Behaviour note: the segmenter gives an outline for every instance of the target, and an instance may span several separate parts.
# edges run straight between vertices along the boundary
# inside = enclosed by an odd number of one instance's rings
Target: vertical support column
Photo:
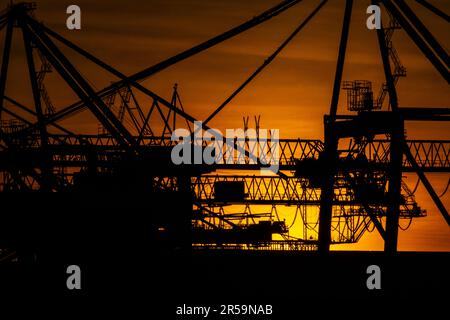
[[[47,146],[47,132],[46,128],[45,119],[41,103],[40,91],[38,85],[35,65],[33,55],[33,50],[31,40],[26,29],[22,28],[23,37],[26,56],[28,67],[31,86],[35,108],[41,137],[41,142],[42,146]]]
[[[340,90],[341,88],[342,76],[345,62],[345,58],[350,26],[353,4],[353,0],[347,0],[344,14],[344,18],[340,42],[334,82],[332,99],[330,109],[330,113],[331,119],[334,123],[337,110]]]
[[[10,16],[7,26],[5,38],[1,69],[0,78],[0,120],[3,107],[4,93],[5,93],[7,76],[11,46],[14,23],[13,19]]]
[[[338,139],[334,132],[334,120],[329,116],[325,116],[324,121],[324,136],[325,147],[324,152],[321,156],[321,164],[323,164],[323,177],[320,201],[319,226],[319,238],[318,249],[320,253],[328,253],[331,242],[331,231],[332,211],[334,196],[334,178],[336,171],[336,160],[338,157],[337,151],[338,143]]]
[[[320,204],[319,223],[319,239],[318,250],[322,253],[328,253],[331,240],[331,230],[332,208],[334,193],[333,187],[334,183],[334,177],[336,169],[334,164],[337,157],[338,137],[335,136],[333,129],[337,111],[340,90],[344,65],[353,5],[353,0],[347,0],[344,14],[344,18],[340,42],[338,57],[334,82],[332,99],[330,109],[330,115],[324,119],[324,135],[325,143],[324,152],[322,156],[322,163],[326,164],[322,183]]]
[[[404,122],[398,114],[394,113],[393,127],[391,133],[390,155],[389,176],[388,198],[389,202],[386,218],[386,233],[384,249],[386,253],[394,253],[397,251],[398,237],[398,228],[400,211],[401,197],[402,166],[403,154],[404,130]]]
[[[389,176],[388,198],[389,202],[387,209],[385,246],[384,247],[385,252],[394,254],[397,250],[398,236],[398,227],[400,211],[401,197],[402,168],[404,135],[404,121],[398,111],[398,99],[393,77],[390,64],[389,53],[386,42],[386,38],[383,26],[377,32],[378,42],[385,76],[389,94],[389,101],[392,111],[392,116],[390,138],[391,142],[390,147],[390,163],[388,172]]]
[[[44,191],[50,191],[52,183],[52,157],[48,149],[48,136],[45,122],[46,120],[42,110],[41,99],[41,94],[38,85],[35,65],[33,55],[32,41],[27,31],[24,27],[25,22],[21,21],[21,25],[28,68],[34,102],[38,123],[38,127],[40,132],[41,148],[41,173],[40,188]]]

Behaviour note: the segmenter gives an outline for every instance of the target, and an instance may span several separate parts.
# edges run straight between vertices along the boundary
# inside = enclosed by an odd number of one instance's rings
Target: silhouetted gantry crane
[[[0,14],[0,30],[5,31],[0,78],[0,194],[2,207],[12,208],[18,214],[43,208],[63,215],[69,210],[123,212],[140,212],[150,241],[155,250],[177,248],[190,249],[316,250],[327,252],[332,243],[356,243],[366,231],[376,229],[384,240],[386,252],[396,252],[399,219],[423,218],[426,214],[415,201],[414,192],[402,180],[402,173],[415,171],[448,225],[450,221],[448,212],[425,174],[429,172],[450,173],[450,140],[407,140],[404,127],[406,121],[450,121],[450,108],[399,107],[395,84],[406,72],[392,43],[393,30],[403,29],[443,78],[449,83],[449,55],[403,0],[372,1],[386,8],[390,20],[387,26],[376,31],[385,78],[378,97],[374,98],[371,82],[365,80],[341,81],[354,0],[346,0],[330,112],[324,118],[324,140],[282,139],[278,142],[256,138],[255,141],[234,139],[232,143],[221,136],[212,141],[201,141],[201,149],[219,143],[224,152],[216,154],[216,164],[175,165],[170,158],[172,147],[179,142],[170,139],[174,130],[183,126],[195,137],[194,118],[185,111],[176,84],[171,100],[166,100],[142,84],[144,80],[173,65],[223,42],[271,19],[304,1],[287,0],[238,26],[133,75],[124,74],[37,21],[34,16],[35,3],[14,3]],[[30,102],[20,102],[27,94],[23,90],[20,97],[11,97],[6,90],[13,84],[7,83],[13,42],[13,32],[22,36],[31,95]],[[320,11],[328,1],[323,0],[282,43],[202,124],[201,131],[209,130],[208,123],[264,69]],[[113,75],[113,83],[97,91],[65,53],[84,57],[87,64]],[[3,224],[0,261],[12,256],[15,247],[34,246],[36,242],[24,244],[20,236],[27,237],[20,227]],[[80,100],[68,106],[60,107],[52,97],[51,78],[63,84]],[[98,133],[82,131],[81,119],[75,129],[69,124],[84,111],[95,117],[99,124]],[[280,166],[276,175],[262,175],[258,172],[263,166],[258,154],[263,147]],[[278,216],[280,205],[292,208],[293,221],[289,226]],[[351,114],[338,114],[338,101],[342,89],[347,92],[347,106]],[[416,1],[448,22],[448,16],[424,0]],[[226,155],[226,146],[235,147],[240,156],[230,160]],[[90,220],[85,220],[81,228],[88,227]],[[26,219],[11,223],[27,224]]]

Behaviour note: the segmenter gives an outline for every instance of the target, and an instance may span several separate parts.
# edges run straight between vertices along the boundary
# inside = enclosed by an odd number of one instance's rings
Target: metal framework
[[[385,251],[396,252],[398,230],[403,220],[426,216],[416,202],[413,191],[401,180],[404,172],[416,173],[446,221],[450,224],[449,214],[424,172],[450,173],[450,140],[407,140],[404,130],[405,121],[450,121],[450,108],[406,108],[399,106],[395,84],[406,72],[392,43],[393,30],[403,29],[443,78],[449,83],[449,55],[403,0],[372,1],[385,7],[391,17],[388,26],[376,31],[386,82],[381,86],[379,97],[374,99],[370,82],[344,82],[342,78],[354,1],[346,0],[330,112],[324,119],[324,140],[281,139],[277,144],[259,138],[229,141],[219,135],[211,142],[200,141],[200,148],[217,148],[216,163],[178,166],[170,161],[170,152],[177,141],[171,140],[172,132],[181,125],[194,137],[193,125],[196,120],[185,111],[176,84],[170,102],[141,84],[143,80],[181,61],[221,43],[280,14],[301,2],[287,0],[279,4],[237,27],[135,74],[127,76],[40,23],[32,16],[36,5],[28,3],[13,4],[0,13],[0,30],[5,29],[0,78],[0,193],[78,192],[84,188],[112,188],[117,184],[126,182],[141,191],[136,181],[147,180],[145,194],[156,202],[162,195],[185,198],[180,214],[188,221],[189,247],[197,249],[316,250],[326,253],[332,243],[355,243],[368,231],[376,230],[385,241]],[[31,89],[32,105],[28,106],[6,93],[9,66],[11,58],[13,32],[21,32],[24,43],[26,63]],[[208,124],[216,115],[275,59],[278,55],[325,6],[328,0],[323,0],[282,43],[203,123],[201,130],[209,130]],[[66,48],[114,76],[112,84],[97,92],[61,49]],[[57,106],[46,85],[48,79],[57,76],[80,100],[68,106]],[[63,122],[86,110],[99,122],[98,134],[69,129]],[[279,172],[275,176],[248,175],[248,171],[261,169],[259,150],[264,150],[279,166]],[[172,228],[177,242],[184,242],[178,231],[185,227],[161,217],[157,226],[157,232]],[[341,89],[349,90],[349,109],[357,114],[339,115],[338,106]],[[279,216],[280,206],[293,208],[293,221],[289,227]],[[417,1],[444,19],[443,13],[425,1]],[[233,147],[239,156],[230,159],[226,151]],[[0,262],[4,251],[10,257],[11,250],[0,249]],[[271,212],[255,213],[259,208],[268,208]],[[192,139],[192,149],[198,148],[198,142]],[[123,179],[124,172],[131,175],[128,181]],[[386,96],[390,98],[388,105],[383,104]]]

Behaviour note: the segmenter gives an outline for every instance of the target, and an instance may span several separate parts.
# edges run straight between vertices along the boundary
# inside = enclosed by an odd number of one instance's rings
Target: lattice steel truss
[[[189,201],[182,214],[190,220],[191,247],[201,249],[316,250],[327,251],[331,243],[356,243],[366,231],[377,230],[385,241],[387,251],[396,251],[399,219],[409,220],[426,215],[415,201],[414,194],[402,180],[402,172],[416,172],[446,221],[450,223],[448,212],[426,177],[425,172],[450,173],[450,140],[407,140],[404,131],[404,121],[449,121],[449,108],[402,108],[398,106],[395,82],[407,74],[392,43],[393,30],[402,28],[448,83],[450,57],[403,0],[373,1],[383,4],[390,16],[389,26],[377,32],[386,80],[375,101],[370,87],[370,105],[355,103],[353,110],[359,114],[337,115],[340,89],[353,87],[355,83],[341,81],[353,1],[347,0],[330,112],[325,118],[325,140],[284,139],[269,141],[260,138],[228,141],[219,134],[214,141],[200,141],[201,149],[217,147],[216,163],[175,166],[170,157],[173,146],[179,142],[170,139],[172,132],[181,126],[194,136],[194,124],[197,120],[185,111],[176,84],[170,100],[166,100],[143,85],[143,80],[173,65],[262,23],[297,5],[301,0],[291,0],[282,2],[239,26],[128,77],[34,19],[35,4],[26,3],[13,4],[0,13],[0,30],[5,30],[0,76],[0,194],[27,192],[75,192],[87,184],[96,188],[115,188],[119,181],[138,189],[134,182],[143,180],[150,199],[158,200],[160,194],[184,194]],[[33,102],[28,105],[7,94],[7,77],[14,32],[19,32],[23,39]],[[201,132],[210,129],[207,124],[277,56],[299,32],[328,2],[323,0],[258,69],[202,123]],[[114,77],[110,85],[97,91],[63,52],[62,48],[81,57]],[[68,106],[59,106],[51,97],[48,80],[57,76],[79,100]],[[69,129],[64,121],[75,117],[87,110],[99,124],[98,133]],[[279,171],[273,176],[263,176],[258,173],[262,166],[258,150],[268,150],[267,157],[279,165]],[[287,224],[278,214],[286,208],[292,208],[293,222]],[[219,185],[231,188],[231,194],[219,196]],[[227,148],[234,148],[238,156],[229,160]],[[157,230],[163,231],[172,224],[161,224]],[[0,259],[11,252],[0,249]],[[389,105],[383,106],[385,96],[389,96]]]

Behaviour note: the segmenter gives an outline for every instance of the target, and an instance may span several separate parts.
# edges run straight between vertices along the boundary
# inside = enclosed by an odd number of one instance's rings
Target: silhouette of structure
[[[249,140],[241,141],[241,159],[214,164],[174,165],[170,157],[172,147],[179,142],[170,140],[171,133],[180,125],[192,133],[195,119],[184,110],[176,84],[171,101],[166,100],[141,84],[143,80],[179,62],[263,23],[303,1],[287,0],[244,23],[207,41],[130,76],[125,75],[45,26],[34,18],[35,3],[19,3],[11,5],[0,14],[0,29],[5,32],[0,78],[0,184],[2,204],[18,211],[32,211],[39,207],[55,207],[80,210],[139,211],[144,218],[135,224],[141,227],[131,231],[148,233],[148,240],[158,249],[318,250],[326,253],[332,243],[356,243],[366,231],[376,229],[385,241],[385,252],[396,252],[399,220],[424,217],[425,213],[415,201],[414,194],[402,180],[402,172],[416,172],[445,220],[450,223],[448,212],[424,172],[450,172],[450,140],[407,140],[403,124],[407,121],[450,121],[450,108],[405,108],[398,105],[395,83],[406,74],[391,40],[394,30],[403,29],[443,78],[449,83],[449,55],[403,0],[373,1],[383,4],[390,17],[389,24],[376,32],[386,81],[375,99],[369,80],[342,81],[353,0],[346,1],[330,111],[324,118],[324,140],[279,139],[279,175],[268,176],[235,174],[241,170],[259,170],[262,166],[255,150],[266,147],[271,157],[276,144],[256,138],[256,143],[249,145]],[[22,34],[33,104],[26,105],[6,93],[13,35],[14,31]],[[69,50],[116,77],[116,81],[98,92],[63,52]],[[214,117],[261,72],[326,4],[323,0],[311,13],[260,67],[221,105],[203,123],[202,130],[207,130],[209,121]],[[54,104],[46,84],[49,77],[59,78],[80,100],[62,109]],[[78,132],[68,129],[63,122],[86,110],[99,121],[98,134]],[[293,237],[286,223],[276,218],[279,205],[296,207],[294,221],[301,225],[302,237]],[[3,243],[21,243],[21,221],[15,226],[5,226]],[[339,115],[337,109],[341,88],[347,91],[347,107],[353,114]],[[3,244],[0,259],[11,259],[15,249]],[[424,1],[418,1],[442,18],[449,19],[442,12]],[[258,213],[252,210],[255,205],[271,206],[270,212]],[[232,170],[232,175],[214,174],[219,170]],[[85,219],[80,229],[90,223]]]

